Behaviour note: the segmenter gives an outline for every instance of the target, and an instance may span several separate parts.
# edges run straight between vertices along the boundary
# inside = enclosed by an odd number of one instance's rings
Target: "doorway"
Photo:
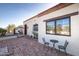
[[[24,28],[24,35],[27,35],[27,25],[25,23]]]

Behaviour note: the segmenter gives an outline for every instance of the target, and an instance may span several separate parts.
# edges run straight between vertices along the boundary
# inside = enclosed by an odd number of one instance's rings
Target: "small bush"
[[[1,36],[5,36],[5,35],[7,31],[5,29],[1,28],[0,29],[0,34]]]

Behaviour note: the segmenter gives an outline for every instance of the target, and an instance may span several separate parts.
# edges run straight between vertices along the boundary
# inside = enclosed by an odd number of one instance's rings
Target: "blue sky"
[[[4,4],[0,3],[0,27],[3,27],[4,28],[10,24],[15,24],[17,26],[22,24],[24,20],[25,20],[43,11],[47,9],[56,5],[58,3],[16,3],[18,4],[12,3],[2,3]]]

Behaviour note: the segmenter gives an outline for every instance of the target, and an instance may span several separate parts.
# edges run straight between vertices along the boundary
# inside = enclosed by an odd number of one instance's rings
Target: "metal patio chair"
[[[45,38],[42,38],[44,45],[44,49],[47,45],[48,49],[49,51],[49,42],[47,42],[46,43]]]
[[[69,43],[68,44],[67,39],[64,44],[65,45],[58,45],[59,50],[60,52],[60,49],[64,50],[64,51],[67,55],[66,50],[67,46]]]

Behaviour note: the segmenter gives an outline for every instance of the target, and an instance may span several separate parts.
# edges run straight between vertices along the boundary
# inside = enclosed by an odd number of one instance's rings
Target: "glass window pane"
[[[47,26],[46,29],[47,31],[45,32],[52,34],[56,33],[55,32],[55,21],[49,21],[51,22],[47,22]]]
[[[56,33],[59,34],[69,35],[69,18],[63,18],[65,19],[56,20]]]
[[[38,31],[38,24],[34,24],[36,25],[33,25],[33,31]]]

